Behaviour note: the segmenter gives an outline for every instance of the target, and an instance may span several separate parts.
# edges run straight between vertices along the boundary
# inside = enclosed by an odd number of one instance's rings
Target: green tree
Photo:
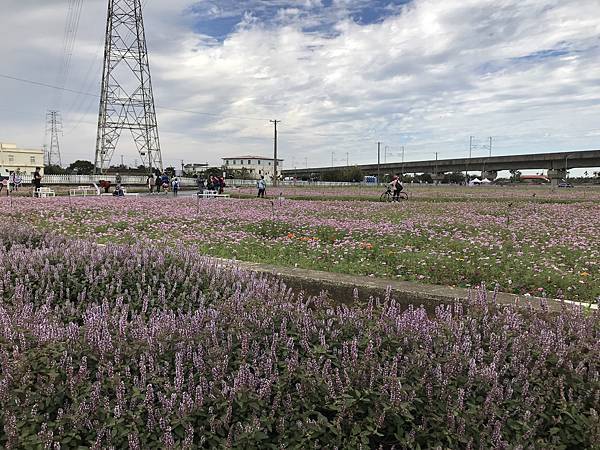
[[[89,161],[85,160],[77,160],[68,166],[67,170],[68,172],[77,174],[82,175],[88,175],[93,173],[94,169],[94,164]]]
[[[48,175],[61,175],[67,173],[67,170],[57,165],[50,165],[44,167],[44,173]]]
[[[358,166],[354,166],[352,167],[351,167],[345,171],[345,176],[346,180],[344,181],[358,182],[362,181],[364,176],[362,171]]]
[[[450,173],[445,173],[443,183],[450,183],[459,184],[463,182],[464,182],[465,178],[464,174],[461,172],[454,172]]]

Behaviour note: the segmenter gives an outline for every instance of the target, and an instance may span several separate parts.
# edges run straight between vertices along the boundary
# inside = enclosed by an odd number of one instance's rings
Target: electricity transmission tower
[[[99,113],[95,160],[95,172],[101,173],[109,166],[123,129],[132,132],[134,142],[143,164],[151,170],[158,168],[162,171],[163,167],[151,80],[143,21],[141,0],[108,0],[108,8],[101,95]]]
[[[46,120],[46,133],[50,133],[50,146],[45,156],[46,158],[46,162],[48,166],[55,165],[62,166],[60,151],[59,139],[58,134],[62,132],[62,119],[59,111],[53,110],[47,111]]]

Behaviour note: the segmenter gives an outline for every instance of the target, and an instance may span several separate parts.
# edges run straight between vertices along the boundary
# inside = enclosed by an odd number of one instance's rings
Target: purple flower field
[[[413,199],[396,205],[369,201],[334,201],[238,199],[198,201],[192,198],[142,197],[135,199],[92,198],[80,199],[59,198],[40,201],[24,198],[14,199],[12,208],[7,201],[1,203],[0,212],[18,222],[28,223],[33,227],[101,243],[143,243],[160,248],[178,243],[191,246],[203,254],[211,256],[425,283],[469,287],[485,283],[506,292],[590,302],[595,302],[600,296],[600,203],[593,189],[587,190],[588,200],[567,198],[582,192],[564,191],[565,198],[541,199],[542,193],[534,198],[520,198],[536,188],[525,190],[506,189],[516,194],[510,202],[491,195],[495,188],[455,189],[459,192],[483,192],[490,197],[450,199],[453,188],[439,188],[441,195],[437,200]],[[429,193],[436,188],[422,188]]]
[[[592,449],[600,440],[600,313],[577,306],[567,306],[559,313],[498,306],[481,292],[464,304],[440,307],[429,316],[423,308],[400,309],[392,298],[358,301],[352,306],[336,306],[324,298],[304,298],[272,278],[214,265],[189,245],[164,245],[147,233],[134,245],[95,246],[90,239],[77,240],[16,225],[0,233],[0,254],[6,263],[0,281],[0,447],[5,448],[339,448]],[[41,218],[67,234],[69,224],[99,226],[94,212],[81,211],[88,201],[73,202],[74,212],[69,211],[67,199],[45,202],[16,204],[13,210]],[[98,205],[105,217],[113,210],[112,226],[158,205],[155,199],[119,203],[111,200]],[[183,217],[195,217],[195,205],[182,201],[162,203],[156,231],[174,222],[162,222],[164,211]],[[233,219],[249,213],[236,200],[226,206]],[[349,204],[347,226],[366,227]],[[268,213],[267,207],[254,205],[257,218]],[[341,216],[342,206],[334,203],[329,207]],[[228,233],[218,225],[213,232]],[[331,213],[324,208],[310,213]]]

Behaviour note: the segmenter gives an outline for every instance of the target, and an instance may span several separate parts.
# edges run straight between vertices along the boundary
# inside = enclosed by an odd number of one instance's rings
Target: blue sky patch
[[[301,2],[286,0],[249,0],[242,2],[234,0],[200,0],[187,11],[196,17],[194,27],[195,31],[218,40],[223,40],[234,31],[239,24],[249,15],[259,23],[268,24],[296,24],[307,32],[318,33],[326,35],[335,35],[333,28],[336,23],[343,19],[348,18],[361,25],[367,25],[381,22],[388,17],[400,14],[401,8],[413,0],[356,0],[345,2],[330,0],[322,0],[318,2],[299,4]]]

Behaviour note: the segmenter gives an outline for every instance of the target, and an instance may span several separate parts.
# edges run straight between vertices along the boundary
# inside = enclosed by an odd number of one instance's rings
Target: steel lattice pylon
[[[103,76],[99,113],[95,160],[96,173],[101,173],[109,166],[123,129],[130,130],[143,164],[151,169],[163,169],[154,102],[142,14],[141,0],[109,0],[105,44]]]
[[[51,110],[47,112],[46,121],[46,133],[50,133],[50,147],[45,156],[46,158],[46,164],[49,166],[55,165],[60,166],[62,165],[60,150],[59,139],[58,134],[62,132],[62,121],[59,111]]]

